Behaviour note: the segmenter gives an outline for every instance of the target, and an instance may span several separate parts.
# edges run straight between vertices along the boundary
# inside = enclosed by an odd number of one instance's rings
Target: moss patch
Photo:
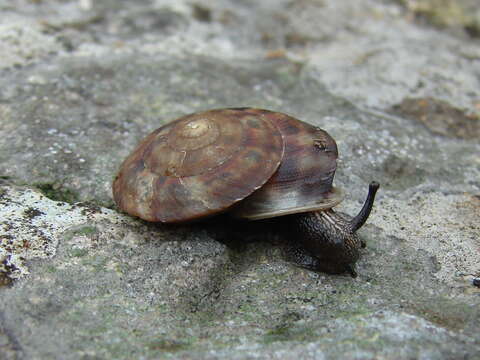
[[[416,19],[425,21],[435,26],[442,28],[463,28],[470,37],[480,37],[480,23],[476,17],[474,9],[469,9],[468,6],[460,1],[454,0],[430,0],[418,1],[398,0],[398,2],[408,10],[413,13]]]
[[[77,249],[71,249],[70,254],[73,257],[83,257],[87,255],[88,254],[88,250],[86,249],[81,249],[75,248]]]
[[[62,185],[55,184],[49,183],[38,183],[33,185],[38,189],[48,198],[55,201],[60,201],[70,203],[78,202],[79,198],[78,194],[72,190],[67,188]]]
[[[98,232],[97,228],[95,226],[85,225],[87,226],[83,226],[72,231],[72,235],[81,236],[88,236]]]
[[[190,345],[187,343],[182,341],[167,339],[157,339],[147,343],[146,346],[151,350],[153,350],[165,352],[175,352],[188,349]]]
[[[316,337],[315,332],[311,328],[305,327],[299,327],[286,324],[275,327],[270,330],[261,338],[261,343],[268,344],[276,342],[293,341],[300,341],[300,342],[312,340]]]

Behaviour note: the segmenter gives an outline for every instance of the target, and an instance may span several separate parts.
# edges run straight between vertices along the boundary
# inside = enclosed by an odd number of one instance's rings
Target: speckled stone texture
[[[341,359],[480,359],[480,289],[471,283],[480,275],[480,5],[474,0],[401,0],[203,1],[171,0],[113,1],[0,0],[0,359]],[[235,228],[224,218],[213,218],[205,223],[171,226],[147,223],[120,213],[112,202],[111,183],[121,162],[144,136],[171,119],[200,110],[247,106],[281,111],[327,130],[338,143],[339,159],[335,182],[347,195],[339,210],[354,215],[359,211],[371,179],[382,183],[373,213],[360,234],[367,243],[357,267],[358,279],[312,272],[290,265],[278,240],[256,235],[260,240],[242,241],[229,236]]]

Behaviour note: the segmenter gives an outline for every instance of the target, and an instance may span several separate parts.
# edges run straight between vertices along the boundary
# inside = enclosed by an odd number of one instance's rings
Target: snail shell
[[[315,210],[331,208],[342,200],[342,192],[332,186],[338,153],[335,141],[324,131],[287,115],[260,109],[240,108],[212,110],[188,115],[162,126],[146,137],[123,163],[113,185],[114,200],[121,209],[130,214],[148,221],[173,222],[188,221],[222,212],[240,202],[233,210],[234,216],[252,219],[259,219]]]
[[[265,185],[243,201],[233,210],[234,216],[253,220],[262,219],[291,214],[331,208],[343,200],[343,192],[339,189],[332,186],[333,179],[336,171],[336,160],[338,156],[337,146],[333,138],[325,131],[287,115],[277,112],[261,111],[264,119],[270,121],[279,129],[285,145],[285,149],[281,164],[278,169]],[[258,113],[260,110],[250,110]]]
[[[249,195],[264,184],[277,169],[283,156],[284,144],[279,130],[271,123],[257,116],[242,111],[225,109],[209,111],[188,115],[165,125],[154,131],[144,139],[122,165],[113,185],[114,200],[121,209],[130,214],[148,221],[173,222],[187,221],[221,212]]]

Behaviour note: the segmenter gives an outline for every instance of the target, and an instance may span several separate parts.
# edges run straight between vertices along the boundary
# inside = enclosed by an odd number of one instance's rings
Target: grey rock
[[[123,2],[113,1],[0,1],[0,359],[221,359],[330,359],[341,358],[366,359],[474,359],[480,357],[480,289],[471,283],[480,276],[479,248],[480,174],[478,130],[480,45],[474,31],[439,30],[435,21],[421,25],[412,19],[411,2],[390,1],[228,1],[197,2],[168,0]],[[327,130],[338,142],[340,157],[335,181],[348,195],[338,209],[354,215],[359,209],[372,179],[382,184],[373,214],[360,234],[367,242],[358,265],[359,277],[335,276],[302,270],[287,262],[281,244],[269,238],[257,242],[219,241],[215,234],[226,229],[222,217],[195,224],[172,226],[147,223],[116,211],[109,188],[120,163],[145,135],[173,118],[196,111],[229,106],[254,106],[285,112]],[[466,0],[459,6],[471,9],[473,2]],[[468,19],[477,19],[473,9]]]

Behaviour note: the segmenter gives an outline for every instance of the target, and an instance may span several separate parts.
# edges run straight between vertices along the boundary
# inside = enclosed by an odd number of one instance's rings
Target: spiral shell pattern
[[[113,196],[116,203],[123,211],[148,221],[173,222],[187,221],[211,215],[223,211],[252,193],[263,185],[275,172],[279,166],[284,153],[284,144],[281,133],[275,125],[265,120],[263,115],[241,109],[219,109],[188,115],[167,124],[154,131],[144,139],[123,163],[118,174],[113,183]]]

